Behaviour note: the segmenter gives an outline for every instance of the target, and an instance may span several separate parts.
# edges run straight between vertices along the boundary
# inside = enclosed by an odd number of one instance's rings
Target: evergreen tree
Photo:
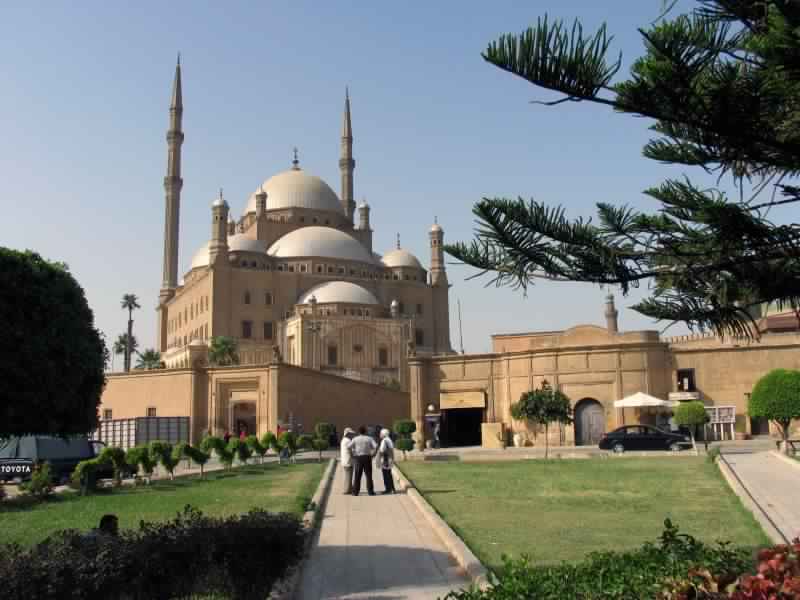
[[[646,30],[640,29],[647,52],[633,63],[629,80],[612,83],[621,66],[621,58],[607,59],[611,41],[604,24],[594,35],[585,35],[578,21],[570,29],[544,18],[519,36],[503,35],[481,55],[487,62],[563,97],[544,105],[586,101],[604,105],[623,113],[651,118],[656,136],[644,148],[644,155],[658,162],[701,167],[705,172],[732,177],[739,191],[734,198],[717,188],[705,189],[688,179],[669,180],[644,192],[658,203],[655,213],[646,214],[629,207],[598,203],[598,221],[565,219],[564,209],[525,199],[484,198],[473,207],[480,225],[474,242],[445,246],[450,255],[493,276],[493,283],[525,288],[539,278],[620,286],[624,294],[644,281],[652,284],[650,296],[632,308],[655,319],[686,323],[690,328],[749,338],[759,336],[752,314],[754,308],[768,302],[800,312],[800,224],[775,224],[767,218],[770,208],[800,201],[800,187],[788,184],[800,169],[800,4],[786,0],[700,0],[692,13],[659,19]]]

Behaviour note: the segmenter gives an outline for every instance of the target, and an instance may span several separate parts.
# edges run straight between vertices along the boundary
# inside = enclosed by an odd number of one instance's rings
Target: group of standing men
[[[357,434],[350,428],[345,428],[340,446],[340,460],[345,476],[345,494],[351,494],[356,496],[360,494],[362,475],[366,478],[367,493],[371,496],[375,496],[372,474],[372,459],[377,456],[380,468],[383,476],[384,488],[383,494],[391,494],[395,493],[394,483],[391,470],[394,458],[394,446],[388,429],[381,429],[379,446],[372,437],[367,435],[366,426],[360,426]]]

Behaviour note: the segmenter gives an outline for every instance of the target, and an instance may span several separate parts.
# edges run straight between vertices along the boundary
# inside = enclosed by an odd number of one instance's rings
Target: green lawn
[[[524,553],[540,564],[579,560],[591,551],[628,549],[656,539],[662,531],[664,518],[669,518],[683,531],[709,543],[720,539],[747,546],[769,544],[768,540],[752,515],[746,511],[720,475],[716,466],[699,457],[667,457],[663,458],[631,458],[475,463],[397,462],[425,497],[486,565],[495,568],[500,566],[502,554],[517,556]]]
[[[280,466],[276,464],[256,465],[236,468],[229,472],[215,471],[206,474],[206,480],[201,480],[195,475],[177,478],[173,481],[163,480],[153,482],[150,486],[126,487],[112,491],[103,490],[86,498],[69,492],[44,502],[27,506],[12,502],[3,502],[0,506],[0,543],[15,542],[25,545],[34,544],[55,531],[68,528],[86,530],[97,526],[102,515],[110,512],[119,516],[120,528],[136,528],[140,520],[155,521],[171,519],[189,503],[209,515],[225,516],[247,512],[251,508],[257,507],[276,512],[288,512],[301,516],[309,502],[320,480],[326,464],[313,462]]]

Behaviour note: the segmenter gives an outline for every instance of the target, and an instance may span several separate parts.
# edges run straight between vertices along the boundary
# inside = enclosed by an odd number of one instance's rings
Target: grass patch
[[[664,520],[668,517],[684,531],[707,543],[724,540],[745,546],[768,545],[769,541],[756,521],[726,484],[716,467],[701,457],[639,458],[469,463],[398,462],[402,469],[418,489],[485,565],[493,569],[500,567],[502,554],[518,557],[526,553],[536,565],[580,560],[593,551],[634,549],[647,541],[653,541],[662,533]]]
[[[215,471],[208,472],[204,481],[197,475],[178,477],[173,481],[165,480],[154,481],[150,486],[126,487],[112,491],[102,490],[91,496],[82,497],[73,493],[65,493],[40,503],[7,501],[0,504],[0,543],[16,542],[26,546],[35,544],[58,530],[69,529],[88,530],[97,526],[102,515],[108,513],[117,514],[121,528],[137,528],[140,521],[162,521],[171,519],[189,503],[209,516],[227,516],[244,513],[253,508],[262,508],[274,512],[288,512],[301,517],[310,501],[327,464],[314,462],[285,465],[270,464],[239,467],[229,472]]]

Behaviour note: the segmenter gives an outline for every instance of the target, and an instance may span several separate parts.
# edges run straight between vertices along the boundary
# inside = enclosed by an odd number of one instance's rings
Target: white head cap
[[[390,435],[390,431],[387,429],[385,428],[380,431],[380,437],[383,438],[387,437]]]

